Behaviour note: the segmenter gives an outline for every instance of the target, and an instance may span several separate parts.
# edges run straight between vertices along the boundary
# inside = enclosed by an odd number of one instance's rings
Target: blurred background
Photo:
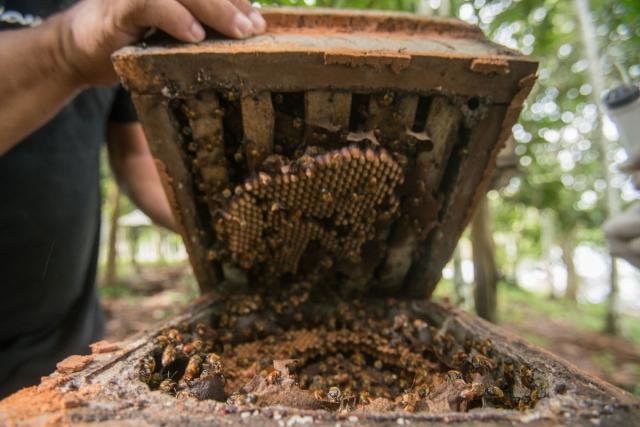
[[[474,0],[286,0],[260,3],[308,7],[335,7],[405,11],[423,15],[456,17],[481,27],[491,40],[532,56],[540,61],[538,81],[502,155],[492,188],[458,246],[435,295],[509,329],[529,341],[556,353],[586,370],[640,396],[640,270],[608,254],[601,227],[604,221],[640,198],[629,178],[617,168],[627,158],[616,127],[607,117],[600,103],[603,93],[620,84],[640,81],[640,2],[636,0]],[[100,290],[109,319],[107,335],[111,339],[120,339],[181,311],[198,293],[180,237],[155,226],[118,191],[105,160],[103,164],[103,230],[100,264]]]

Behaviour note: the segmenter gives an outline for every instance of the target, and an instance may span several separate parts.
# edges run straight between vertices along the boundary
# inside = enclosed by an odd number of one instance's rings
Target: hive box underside
[[[236,289],[291,280],[315,280],[349,291],[429,297],[493,173],[496,157],[508,136],[535,79],[536,62],[487,41],[478,29],[457,21],[357,12],[269,10],[264,13],[269,25],[268,34],[243,41],[212,39],[199,45],[154,45],[125,48],[114,55],[114,65],[133,98],[167,190],[201,288],[205,290],[226,284]]]

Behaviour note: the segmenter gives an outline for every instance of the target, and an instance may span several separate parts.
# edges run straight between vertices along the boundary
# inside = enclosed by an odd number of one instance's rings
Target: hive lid
[[[170,198],[202,290],[225,283],[237,288],[294,280],[319,280],[327,286],[383,293],[426,296],[431,293],[495,167],[495,157],[510,132],[535,78],[536,62],[486,40],[479,29],[458,21],[374,12],[279,9],[263,12],[270,28],[265,35],[241,41],[212,37],[198,46],[167,43],[124,48],[114,55],[114,66],[132,95]]]

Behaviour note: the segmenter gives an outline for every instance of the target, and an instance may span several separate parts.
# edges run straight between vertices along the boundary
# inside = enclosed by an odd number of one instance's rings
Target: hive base
[[[228,319],[227,324],[236,340],[244,340],[245,344],[230,342],[218,350],[222,357],[255,341],[251,334],[243,338],[234,328],[256,318],[252,307],[238,305],[235,314],[223,300],[205,299],[188,312],[154,330],[121,343],[96,345],[94,354],[85,358],[77,357],[60,364],[59,371],[44,379],[40,386],[21,391],[0,403],[0,417],[19,425],[47,424],[53,421],[87,423],[151,425],[167,424],[202,425],[216,423],[271,425],[311,421],[323,425],[361,422],[387,424],[404,423],[442,425],[454,423],[481,425],[511,425],[516,422],[537,425],[575,424],[622,425],[640,421],[640,403],[632,395],[587,374],[563,361],[476,317],[438,303],[397,301],[393,304],[367,301],[367,317],[379,321],[380,310],[387,311],[390,331],[374,330],[377,335],[403,333],[403,314],[414,321],[419,318],[430,325],[428,341],[434,351],[423,353],[431,368],[425,397],[419,403],[404,402],[406,389],[400,383],[413,363],[408,353],[384,361],[380,370],[398,373],[396,394],[387,399],[387,406],[362,405],[358,398],[344,401],[328,398],[329,384],[317,397],[303,379],[323,358],[308,359],[299,371],[287,362],[268,360],[244,378],[228,376],[225,398],[234,398],[229,403],[188,397],[178,399],[159,390],[153,391],[139,379],[140,361],[158,346],[158,336],[171,329],[215,321],[220,325],[223,312],[237,320]],[[480,355],[486,353],[496,367],[487,376],[496,385],[511,375],[511,385],[502,386],[508,405],[473,398],[465,403],[449,398],[440,401],[440,407],[434,408],[438,378],[455,382],[455,375],[447,372],[452,369],[460,371],[470,397],[472,385],[479,377],[469,375],[475,368],[455,367],[458,352]],[[286,395],[263,393],[269,385],[256,383],[255,377],[268,378],[274,372],[283,373],[283,366],[298,375],[296,381],[309,391],[301,390],[293,386]],[[306,348],[298,346],[295,354],[290,342],[272,347],[298,359],[310,354],[310,348],[321,348],[331,341],[324,339]],[[347,339],[348,347],[342,347],[343,360],[350,361],[357,350],[354,339]],[[335,381],[343,396],[361,391],[340,384],[329,372],[323,377],[330,381]],[[302,320],[291,317],[291,331]],[[253,381],[259,387],[249,392],[245,387]],[[364,358],[374,364],[376,359],[364,351]],[[236,387],[245,391],[233,397],[232,393]],[[245,357],[249,358],[261,353],[247,351]],[[256,399],[243,400],[250,393],[257,394]],[[530,401],[525,405],[519,403],[526,395]],[[278,384],[286,386],[285,378],[281,376]],[[329,351],[323,357],[339,357]],[[231,357],[226,366],[231,369],[234,362]],[[337,314],[341,309],[338,304],[333,310]],[[221,337],[225,330],[218,330]]]

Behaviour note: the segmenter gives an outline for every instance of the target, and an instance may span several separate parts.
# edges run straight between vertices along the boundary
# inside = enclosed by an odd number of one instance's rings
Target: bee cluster
[[[203,222],[193,232],[206,253],[206,262],[216,278],[237,284],[251,281],[276,282],[288,274],[304,281],[309,272],[337,278],[343,287],[358,289],[376,287],[377,273],[386,277],[396,264],[390,245],[424,240],[436,222],[437,196],[445,162],[435,157],[448,154],[457,139],[433,127],[433,140],[427,134],[426,114],[430,107],[437,116],[443,110],[451,114],[457,126],[460,107],[454,99],[388,91],[367,95],[327,91],[279,93],[261,92],[252,95],[231,90],[199,92],[196,96],[170,100],[169,109],[179,135],[185,163],[192,179],[196,213]],[[416,238],[408,238],[402,230],[408,230]],[[412,252],[413,246],[397,251]],[[433,149],[436,143],[443,146],[438,150]]]
[[[533,406],[541,397],[531,369],[523,364],[494,357],[491,343],[487,341],[459,340],[432,325],[411,308],[411,302],[391,299],[346,300],[303,283],[286,290],[243,295],[227,295],[217,301],[211,323],[215,328],[204,323],[184,324],[161,332],[155,339],[154,348],[140,360],[136,370],[137,377],[151,388],[182,399],[215,400],[239,407],[279,404],[332,411],[386,411],[431,412],[464,411],[477,407],[496,407],[522,410]]]
[[[236,188],[235,194],[218,225],[218,235],[226,236],[233,259],[243,268],[251,268],[255,262],[260,262],[281,273],[296,273],[300,259],[311,241],[317,241],[326,252],[337,258],[359,262],[362,245],[376,236],[375,222],[379,220],[378,215],[371,215],[382,206],[385,217],[397,214],[399,203],[393,191],[402,180],[402,169],[385,150],[361,149],[356,146],[349,146],[335,152],[316,156],[306,155],[295,162],[281,167],[280,174],[273,176],[263,172]],[[329,229],[323,224],[330,219],[336,226]],[[344,227],[345,231],[339,234],[335,227]]]

